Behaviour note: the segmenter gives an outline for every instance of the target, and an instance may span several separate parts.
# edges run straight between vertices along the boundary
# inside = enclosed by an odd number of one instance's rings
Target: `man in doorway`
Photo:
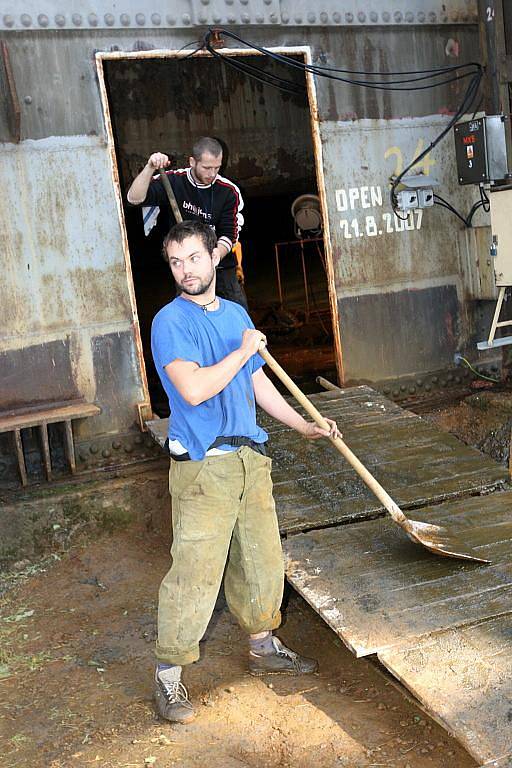
[[[155,696],[158,714],[169,721],[183,723],[191,721],[195,713],[181,678],[182,667],[199,659],[199,644],[212,614],[223,573],[227,605],[249,637],[249,672],[254,675],[279,672],[293,675],[316,671],[317,663],[290,650],[272,633],[279,627],[284,578],[282,551],[272,491],[271,461],[265,454],[266,433],[256,424],[256,406],[309,439],[338,435],[336,422],[329,420],[330,432],[304,420],[283,398],[263,371],[264,360],[257,354],[266,337],[255,328],[243,307],[216,295],[217,240],[212,228],[196,220],[174,225],[164,240],[164,251],[181,294],[158,312],[152,325],[152,348],[155,365],[170,402],[168,444],[171,457],[169,484],[172,501],[172,566],[160,585],[158,614],[157,665],[155,676]]]
[[[232,250],[237,241],[243,220],[241,213],[243,202],[239,189],[234,183],[219,174],[222,163],[222,147],[218,140],[208,137],[202,137],[193,146],[188,169],[165,170],[184,220],[200,220],[214,228],[218,241],[214,254],[220,258],[217,270],[217,292],[219,296],[239,303],[247,310],[247,300],[243,289],[238,281],[236,271],[237,262]],[[160,178],[159,170],[168,168],[170,164],[168,156],[157,151],[150,156],[146,165],[132,183],[127,194],[128,201],[135,205],[170,207],[165,189]]]

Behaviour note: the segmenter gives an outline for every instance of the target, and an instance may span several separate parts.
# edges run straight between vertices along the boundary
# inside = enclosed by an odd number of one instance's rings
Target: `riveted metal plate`
[[[195,23],[199,25],[209,24],[232,25],[278,25],[282,23],[281,0],[191,0],[191,4]]]
[[[5,0],[0,11],[0,30],[88,29],[171,28],[179,29],[212,24],[231,25],[344,26],[464,24],[477,22],[477,0],[385,0],[349,0],[341,5],[337,0],[317,0],[313,3],[308,0],[174,0],[171,4],[163,0],[152,0],[149,4],[138,0],[123,0],[122,4],[109,0],[96,0],[84,9],[83,3],[73,2],[64,5],[54,0]]]
[[[110,0],[98,0],[85,4],[78,2],[61,3],[54,0],[5,0],[0,11],[0,28],[11,30],[73,29],[78,30],[105,29],[184,28],[193,26],[193,3],[188,0],[174,0],[171,4],[165,0],[153,0],[149,3],[138,0],[124,0],[120,3]]]
[[[307,0],[281,0],[281,15],[283,23],[306,25],[336,26],[413,25],[473,23],[477,21],[477,0],[454,0],[450,2],[417,0],[351,0],[341,3],[336,0],[319,0],[313,4]]]

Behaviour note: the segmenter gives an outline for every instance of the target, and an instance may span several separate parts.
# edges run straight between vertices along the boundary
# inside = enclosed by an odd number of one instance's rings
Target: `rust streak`
[[[8,89],[8,94],[10,98],[10,104],[13,119],[12,124],[12,135],[14,143],[19,143],[21,138],[21,113],[17,91],[10,61],[9,50],[6,42],[1,40],[1,52],[6,78]]]
[[[318,189],[323,222],[324,244],[329,300],[331,313],[336,365],[340,384],[344,384],[345,379],[342,344],[335,279],[328,212],[325,184],[325,178],[323,164],[322,145],[319,131],[318,108],[314,80],[311,72],[306,72],[306,81],[310,113],[311,125]],[[306,64],[312,64],[311,55],[309,47],[303,52]]]
[[[140,421],[141,414],[151,412],[151,406],[140,329],[130,257],[128,240],[124,218],[120,182],[115,151],[115,146],[108,98],[106,90],[102,54],[96,54],[96,61],[101,99],[105,120],[105,126],[112,172],[114,189],[122,240],[122,244],[133,320],[132,324],[137,355],[140,371],[144,401],[137,410],[141,429],[145,430],[144,422]]]

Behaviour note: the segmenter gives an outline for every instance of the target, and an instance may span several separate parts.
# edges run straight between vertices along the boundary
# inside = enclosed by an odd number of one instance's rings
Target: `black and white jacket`
[[[243,220],[242,214],[243,202],[239,189],[231,180],[218,175],[212,184],[206,185],[195,182],[190,167],[185,169],[170,170],[166,172],[184,220],[199,219],[212,226],[215,230],[219,242],[225,245],[230,251],[238,239]],[[153,177],[142,205],[165,207],[169,210],[172,222],[173,218],[165,189],[158,174]],[[222,260],[222,268],[235,267],[236,261],[233,253],[228,252],[227,256]]]

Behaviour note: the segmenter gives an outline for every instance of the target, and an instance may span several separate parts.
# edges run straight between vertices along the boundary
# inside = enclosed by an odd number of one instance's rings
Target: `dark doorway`
[[[187,168],[192,143],[201,135],[211,135],[221,140],[227,149],[222,173],[239,186],[244,200],[244,224],[240,235],[245,283],[252,319],[267,335],[270,349],[285,368],[310,392],[318,388],[314,381],[317,374],[336,380],[333,336],[322,237],[310,231],[302,238],[296,229],[290,206],[299,195],[317,195],[316,170],[304,73],[293,69],[286,75],[304,84],[304,95],[288,94],[225,66],[222,62],[202,55],[191,58],[180,57],[103,60],[123,201],[132,270],[151,400],[154,411],[162,416],[167,415],[167,402],[151,360],[150,327],[155,313],[174,296],[173,280],[161,254],[161,244],[170,222],[169,214],[162,210],[154,228],[145,236],[141,210],[126,203],[126,191],[153,151],[168,153],[174,167]],[[244,56],[245,61],[270,71],[279,66],[264,56]]]

